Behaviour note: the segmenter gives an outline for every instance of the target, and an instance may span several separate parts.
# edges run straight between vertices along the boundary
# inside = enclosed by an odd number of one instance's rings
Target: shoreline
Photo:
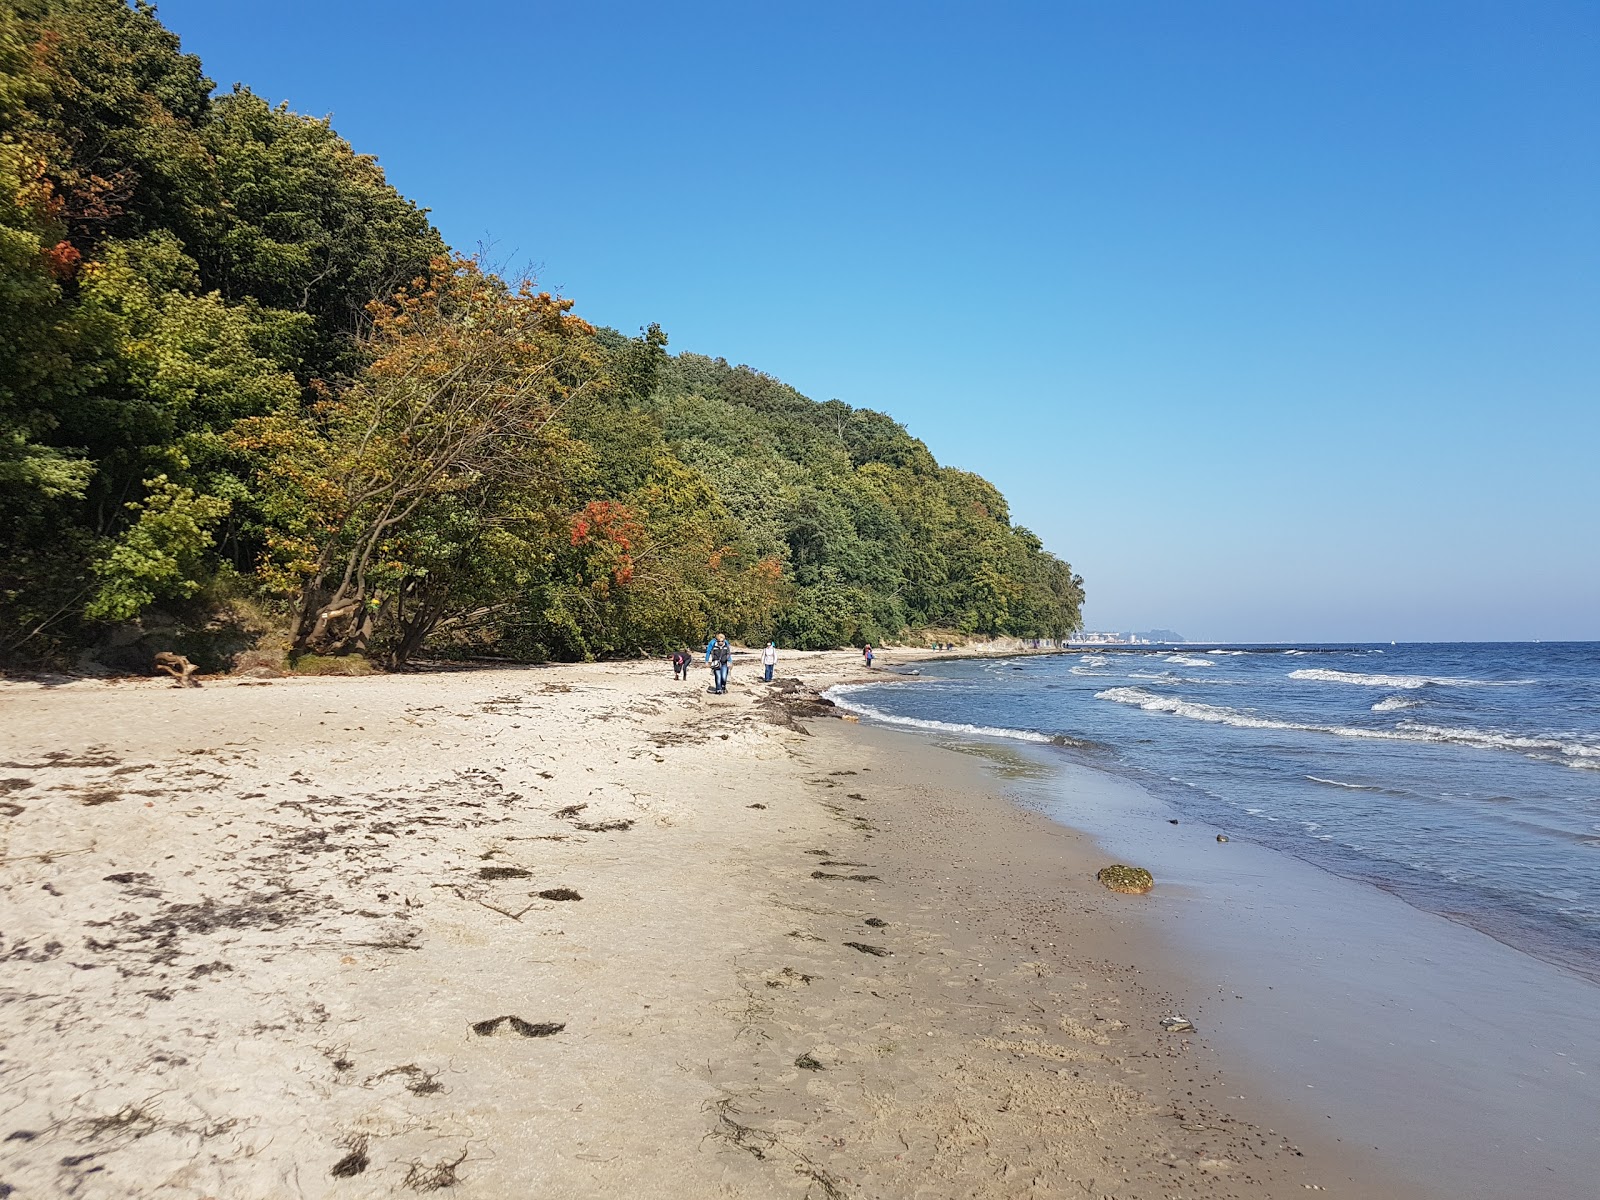
[[[1317,872],[1387,894],[1417,912],[1442,919],[1490,939],[1514,953],[1600,989],[1600,962],[1574,955],[1569,947],[1548,937],[1538,942],[1525,931],[1479,913],[1469,913],[1441,904],[1427,904],[1422,890],[1399,881],[1352,869],[1342,870],[1281,845],[1272,849]],[[1048,734],[1028,728],[988,726],[913,717],[884,711],[878,706],[847,698],[856,692],[893,683],[891,678],[846,680],[827,689],[829,696],[853,714],[879,725],[927,736],[972,737],[1039,746],[1052,746],[1068,749],[1105,749],[1102,744],[1066,733]],[[1149,794],[1153,802],[1179,809],[1172,796],[1153,787],[1136,772],[1073,758],[1065,765],[1067,769],[1086,771]],[[950,661],[995,657],[987,654],[959,655],[946,653],[918,661]],[[916,678],[921,671],[890,671],[885,674]],[[1050,653],[1038,651],[997,655],[1004,658]]]
[[[940,1194],[1272,1197],[1307,1186],[1351,1196],[1415,1196],[1347,1149],[1236,1098],[1197,1040],[1160,1031],[1175,977],[1137,899],[1108,894],[1092,878],[1103,857],[1088,838],[1004,798],[981,763],[896,732],[801,716],[809,735],[766,719],[754,671],[736,665],[731,695],[715,698],[652,662],[210,682],[200,690],[141,684],[0,685],[6,784],[0,891],[0,1056],[10,1078],[0,1176],[19,1195],[388,1196],[448,1183],[457,1195],[823,1196]],[[816,688],[863,677],[854,654],[785,654],[779,670]]]
[[[1600,1162],[1600,1141],[1586,1117],[1600,1102],[1586,1031],[1600,995],[1588,976],[1502,940],[1459,914],[1437,913],[1359,877],[1346,876],[1183,812],[1133,777],[1079,761],[1032,739],[1009,738],[993,744],[1000,754],[1040,764],[1040,780],[1019,779],[1011,788],[1015,801],[1096,839],[1108,851],[1153,870],[1160,884],[1148,912],[1168,971],[1193,1002],[1200,1029],[1254,1098],[1266,1097],[1281,1121],[1302,1127],[1332,1121],[1342,1140],[1371,1146],[1373,1159],[1395,1175],[1451,1196],[1493,1198],[1530,1189],[1536,1194],[1580,1194]],[[981,730],[888,715],[889,727],[929,738],[988,740]],[[1218,847],[1213,837],[1226,830],[1234,844]]]

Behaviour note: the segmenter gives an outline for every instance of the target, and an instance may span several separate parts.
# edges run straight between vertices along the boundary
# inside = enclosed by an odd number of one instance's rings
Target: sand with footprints
[[[464,1197],[1267,1197],[1320,1188],[1367,1195],[1337,1151],[1300,1144],[1236,1104],[1203,1046],[1155,1024],[1183,1001],[1162,991],[1159,959],[1132,900],[1099,889],[1092,843],[1004,801],[982,759],[828,717],[806,696],[861,669],[858,655],[785,655],[786,706],[741,661],[728,696],[707,695],[703,670],[677,684],[664,663],[488,668],[373,677],[209,681],[196,690],[149,682],[0,683],[0,1195],[23,1197],[373,1197],[435,1192]]]

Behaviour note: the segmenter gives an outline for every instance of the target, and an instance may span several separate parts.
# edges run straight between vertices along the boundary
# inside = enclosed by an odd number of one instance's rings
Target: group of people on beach
[[[725,635],[719,632],[707,641],[704,653],[705,665],[711,669],[713,681],[710,691],[714,694],[726,694],[732,655],[732,648]],[[687,680],[692,663],[692,655],[685,647],[670,655],[675,680]],[[762,652],[764,682],[772,682],[777,661],[777,652],[774,642],[769,641]]]
[[[724,633],[717,633],[707,641],[704,652],[704,664],[712,670],[712,686],[709,690],[714,694],[726,694],[732,655],[732,648]],[[694,658],[688,648],[680,648],[670,656],[675,680],[687,680]],[[761,652],[764,682],[772,682],[777,661],[776,642],[769,641]],[[868,643],[862,649],[864,667],[873,668],[875,654],[872,646]]]

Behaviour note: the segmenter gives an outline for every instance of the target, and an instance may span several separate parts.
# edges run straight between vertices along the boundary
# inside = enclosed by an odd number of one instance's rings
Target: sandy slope
[[[1314,1185],[1357,1196],[1348,1166],[1229,1115],[1192,1045],[1153,1026],[1175,1002],[1141,980],[1148,953],[1131,907],[1092,885],[1093,853],[1074,835],[998,801],[970,758],[832,720],[807,720],[812,736],[772,724],[755,704],[754,668],[737,666],[731,695],[717,698],[654,663],[212,684],[194,691],[147,683],[0,686],[0,1196],[367,1197],[446,1189],[462,1197],[1281,1196]],[[787,656],[783,670],[821,684],[855,669],[854,655]]]

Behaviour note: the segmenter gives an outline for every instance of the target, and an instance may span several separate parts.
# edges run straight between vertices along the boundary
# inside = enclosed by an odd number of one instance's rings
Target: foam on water
[[[1412,690],[1432,686],[1478,687],[1520,686],[1536,683],[1536,680],[1519,680],[1497,681],[1450,677],[1410,675],[1370,674],[1320,668],[1308,668],[1291,671],[1287,677],[1294,680],[1328,682],[1360,686],[1382,687]]]
[[[1194,667],[1214,667],[1216,664],[1206,659],[1187,655],[1178,654],[1167,657],[1164,661],[1178,665]]]
[[[1036,731],[894,715],[873,706],[852,698],[856,692],[880,686],[875,684],[841,684],[825,689],[824,696],[850,712],[892,725],[960,734],[1001,738],[1043,744],[1065,744],[1076,740],[1047,735]]]
[[[1372,712],[1385,712],[1396,711],[1420,706],[1425,702],[1421,700],[1396,696],[1392,696],[1374,703],[1371,707]]]
[[[1357,784],[1326,778],[1311,774],[1307,774],[1303,777],[1309,781],[1350,790],[1363,791],[1382,791],[1386,789],[1373,785]],[[1321,828],[1318,823],[1309,823],[1306,828],[1311,829]]]
[[[1206,722],[1247,729],[1261,729],[1322,734],[1358,739],[1450,743],[1488,749],[1543,752],[1579,760],[1566,765],[1588,767],[1584,760],[1595,759],[1595,767],[1600,768],[1600,745],[1543,737],[1526,737],[1500,731],[1445,727],[1404,721],[1393,727],[1369,728],[1281,720],[1227,707],[1185,700],[1179,697],[1156,695],[1137,687],[1118,687],[1095,693],[1095,698]]]

